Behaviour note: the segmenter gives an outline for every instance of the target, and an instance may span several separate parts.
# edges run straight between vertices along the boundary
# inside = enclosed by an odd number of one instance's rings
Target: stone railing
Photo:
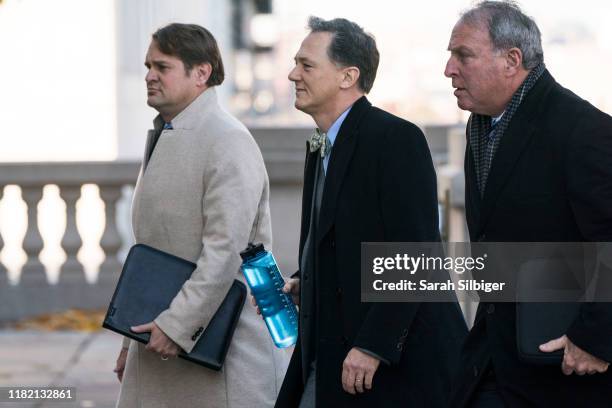
[[[98,306],[108,302],[110,292],[114,286],[121,267],[117,254],[122,245],[122,240],[118,232],[116,208],[124,187],[135,184],[140,163],[132,162],[65,162],[61,163],[17,163],[0,165],[0,195],[6,185],[18,185],[21,190],[21,197],[27,207],[27,226],[21,248],[25,253],[25,260],[16,284],[10,284],[6,270],[0,270],[0,321],[70,307],[85,305]],[[100,198],[104,205],[105,226],[99,244],[104,254],[95,285],[88,284],[83,266],[77,259],[77,253],[83,244],[77,225],[77,202],[81,196],[82,186],[93,183],[98,186]],[[66,227],[61,240],[61,248],[65,254],[65,260],[60,268],[59,279],[56,285],[49,285],[49,277],[40,258],[43,240],[39,226],[39,204],[43,196],[43,189],[48,185],[56,185],[59,189],[59,195],[65,204]]]
[[[23,262],[8,269],[0,262],[0,323],[42,313],[46,313],[74,307],[85,308],[101,308],[108,304],[120,272],[122,259],[132,240],[129,224],[129,203],[131,199],[131,190],[137,179],[140,162],[105,162],[0,163],[0,204],[10,207],[4,218],[6,225],[0,225],[0,246],[3,261],[23,255]],[[292,128],[288,129],[253,129],[253,134],[261,148],[270,178],[272,219],[275,230],[275,254],[282,269],[290,273],[295,268],[297,255],[301,191],[305,142],[310,130]],[[79,202],[84,196],[84,186],[95,185],[104,210],[93,217],[104,218],[103,232],[96,243],[102,251],[102,263],[93,266],[97,273],[92,277],[79,254],[84,245],[84,229],[78,225]],[[59,197],[55,198],[65,206],[65,226],[55,252],[64,253],[65,259],[54,273],[47,263],[42,262],[42,251],[49,239],[43,235],[40,223],[46,221],[42,215],[43,193],[48,185],[56,186]],[[14,230],[7,227],[22,218],[25,225],[24,239],[9,248],[6,241],[15,241]],[[9,188],[13,194],[2,196]]]
[[[27,218],[23,241],[18,243],[18,249],[4,245],[12,236],[0,236],[0,246],[3,261],[10,255],[4,252],[21,252],[23,260],[20,275],[0,264],[0,323],[42,313],[64,310],[71,307],[90,308],[103,308],[108,304],[121,268],[122,258],[131,243],[129,212],[130,193],[139,172],[139,162],[103,162],[10,163],[0,165],[0,205],[5,201],[2,196],[6,186],[19,186],[21,199],[25,203]],[[312,130],[296,128],[250,129],[262,151],[270,179],[271,189],[271,207],[275,257],[284,273],[293,273],[297,262],[301,191],[306,138]],[[442,211],[443,236],[450,241],[465,240],[462,187],[462,135],[454,128],[436,127],[426,131],[439,176],[439,193]],[[65,253],[65,259],[54,276],[47,264],[41,261],[43,248],[47,241],[41,232],[43,191],[47,185],[55,185],[61,199],[65,205],[65,226],[56,250]],[[92,277],[79,254],[85,239],[79,224],[79,203],[86,185],[96,185],[103,209],[93,217],[97,220],[105,219],[98,245],[102,252],[101,263],[94,267],[98,272]],[[0,225],[0,232],[6,234],[7,229]],[[16,210],[15,217],[24,215]]]

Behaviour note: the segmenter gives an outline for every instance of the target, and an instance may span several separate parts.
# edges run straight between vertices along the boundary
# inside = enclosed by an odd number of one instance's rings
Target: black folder
[[[124,264],[122,272],[103,323],[103,327],[145,344],[149,341],[150,333],[133,333],[129,327],[153,321],[159,314],[168,308],[171,302],[183,285],[191,276],[197,265],[191,262],[143,244],[137,244],[131,248]],[[190,353],[180,352],[180,357],[217,371],[221,369],[246,298],[246,287],[242,282],[235,280],[222,303]]]
[[[572,272],[564,262],[556,259],[536,259],[528,262],[520,267],[517,283],[517,295],[519,302],[516,306],[516,337],[519,359],[526,363],[538,365],[560,365],[563,359],[563,350],[547,353],[539,351],[539,345],[560,337],[565,334],[579,314],[581,305],[579,301],[583,293],[575,279]],[[533,302],[533,299],[546,299],[556,300],[556,302]],[[528,302],[520,302],[521,296],[532,300]]]

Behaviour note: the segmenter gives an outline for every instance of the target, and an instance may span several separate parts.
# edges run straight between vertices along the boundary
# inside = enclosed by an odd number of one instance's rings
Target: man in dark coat
[[[612,242],[612,118],[558,84],[544,66],[540,32],[534,21],[512,3],[487,1],[479,4],[464,14],[454,28],[448,48],[451,54],[444,74],[452,80],[459,108],[473,112],[468,123],[465,165],[466,183],[466,212],[471,241],[484,242]],[[451,407],[612,407],[612,377],[608,368],[612,358],[612,306],[608,303],[583,303],[577,318],[562,336],[539,346],[543,354],[563,349],[564,357],[560,366],[538,366],[520,361],[517,347],[516,303],[482,302],[479,306],[474,325],[463,348],[460,369],[455,382]]]
[[[373,85],[379,58],[374,39],[359,26],[344,19],[324,20],[312,17],[309,22],[310,32],[295,57],[295,68],[288,74],[296,89],[296,108],[310,115],[318,127],[308,146],[302,204],[299,278],[288,282],[286,289],[300,295],[300,336],[277,401],[276,407],[446,407],[450,383],[450,372],[467,329],[457,303],[362,303],[360,283],[361,242],[391,241],[430,242],[439,240],[436,179],[431,157],[423,133],[413,124],[372,106],[365,96]]]

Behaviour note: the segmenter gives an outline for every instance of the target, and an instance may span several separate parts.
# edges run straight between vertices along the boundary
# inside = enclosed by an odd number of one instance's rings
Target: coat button
[[[403,349],[403,345],[401,342],[396,344],[398,345],[396,346],[397,350],[402,351]]]
[[[477,366],[475,364],[473,367],[473,371],[474,377],[478,377],[478,375],[479,371]]]
[[[192,341],[196,341],[197,337],[198,336],[194,335],[191,337]]]
[[[486,309],[488,314],[493,314],[495,311],[495,305],[493,304],[489,304]]]

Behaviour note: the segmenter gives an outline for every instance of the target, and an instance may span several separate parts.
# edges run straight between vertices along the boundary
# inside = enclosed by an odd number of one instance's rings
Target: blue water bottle
[[[271,251],[266,251],[263,244],[255,244],[249,243],[248,247],[240,253],[243,261],[241,268],[274,342],[277,347],[282,348],[291,346],[295,344],[298,336],[298,317],[297,310],[290,296],[282,291],[285,282],[281,275]]]

